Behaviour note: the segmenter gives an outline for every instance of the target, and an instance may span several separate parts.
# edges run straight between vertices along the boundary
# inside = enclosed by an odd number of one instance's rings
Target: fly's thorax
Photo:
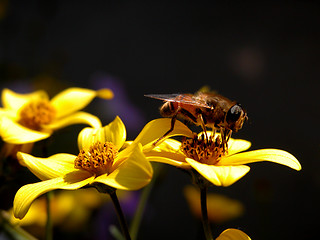
[[[169,102],[165,102],[161,107],[160,110],[160,114],[164,117],[171,117],[175,115],[177,111],[178,106],[179,105],[175,102],[167,101]]]
[[[109,142],[102,143],[100,142],[95,142],[87,151],[81,150],[76,159],[74,164],[75,168],[80,169],[86,170],[97,176],[104,174],[108,174],[112,172],[112,168],[114,163],[114,161],[118,154],[118,149],[113,143]]]
[[[19,113],[20,114],[20,118],[19,123],[24,126],[31,129],[36,130],[41,130],[41,126],[52,122],[56,115],[56,111],[54,107],[52,106],[48,100],[38,100],[36,101],[32,101],[25,104],[21,109]]]

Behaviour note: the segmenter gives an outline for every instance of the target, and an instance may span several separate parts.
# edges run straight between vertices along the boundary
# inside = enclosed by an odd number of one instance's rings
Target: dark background
[[[43,1],[20,1],[0,0],[0,76],[2,88],[7,87],[20,92],[27,92],[41,88],[46,90],[53,96],[64,88],[72,86],[92,88],[111,87],[115,92],[115,99],[107,102],[96,99],[88,108],[106,124],[119,114],[127,126],[129,140],[133,139],[147,122],[159,116],[158,109],[162,102],[145,98],[143,94],[160,93],[194,92],[205,85],[232,99],[239,101],[247,109],[249,120],[241,131],[232,137],[246,139],[252,142],[252,149],[275,148],[286,150],[296,156],[302,166],[302,171],[297,172],[289,168],[271,163],[250,164],[251,170],[242,180],[227,188],[213,188],[209,189],[242,201],[246,209],[245,214],[237,219],[216,227],[213,231],[216,236],[225,229],[231,227],[243,229],[252,239],[309,239],[319,229],[319,172],[320,148],[319,141],[320,37],[319,31],[320,7],[317,1],[279,1],[275,3],[255,1],[213,1],[209,2],[169,1]],[[192,217],[182,193],[182,187],[190,182],[189,176],[172,167],[166,166],[167,172],[161,183],[153,189],[138,239],[197,239],[201,226]],[[73,150],[69,145],[67,149],[52,149],[52,153]]]

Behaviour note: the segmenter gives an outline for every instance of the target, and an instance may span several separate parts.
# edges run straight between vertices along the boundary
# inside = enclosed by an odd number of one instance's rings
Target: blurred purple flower
[[[97,223],[93,225],[97,228],[93,231],[97,234],[96,239],[112,239],[109,227],[113,225],[118,226],[119,230],[122,231],[118,225],[118,220],[116,212],[113,205],[111,201],[103,206],[99,211],[96,218]],[[130,225],[130,221],[133,217],[136,211],[140,198],[140,191],[133,191],[131,192],[127,192],[125,196],[123,197],[118,196],[120,204],[129,228]]]
[[[145,123],[145,119],[144,115],[140,109],[133,104],[129,98],[122,81],[104,73],[96,73],[91,77],[90,83],[93,89],[110,88],[114,93],[114,97],[112,100],[101,102],[98,107],[99,112],[99,116],[102,120],[105,119],[113,119],[117,115],[121,118],[124,123],[126,127],[128,132],[135,135],[141,130]]]

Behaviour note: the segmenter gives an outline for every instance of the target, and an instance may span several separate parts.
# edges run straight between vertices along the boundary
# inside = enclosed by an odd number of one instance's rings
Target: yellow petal
[[[245,175],[250,169],[249,167],[244,165],[230,166],[220,166],[203,164],[189,158],[186,158],[186,161],[204,177],[213,184],[217,186],[225,186],[225,187],[230,185],[237,181]]]
[[[189,163],[182,161],[176,160],[171,157],[153,156],[146,156],[148,161],[153,162],[157,162],[171,165],[177,167],[185,169],[187,169],[191,168]],[[186,158],[182,159],[185,160],[185,159]]]
[[[145,152],[145,155],[149,161],[159,162],[182,168],[190,168],[190,164],[185,161],[185,156],[180,150],[181,143],[179,141],[172,139],[166,139],[166,140],[162,142],[162,143],[151,150],[152,151]]]
[[[114,96],[114,95],[111,89],[108,89],[107,88],[103,89],[97,90],[97,97],[108,100],[113,98]]]
[[[59,119],[56,119],[51,123],[47,125],[45,125],[41,126],[45,129],[56,130],[70,125],[77,124],[86,124],[91,126],[95,128],[97,128],[101,127],[101,123],[98,117],[95,116],[89,113],[88,113],[80,111]]]
[[[72,190],[80,188],[86,185],[91,183],[94,177],[87,171],[77,170],[77,171],[69,173],[63,177],[56,178],[50,179],[52,180],[43,181],[36,183],[26,185],[20,188],[16,194],[14,199],[13,208],[14,216],[17,218],[22,219],[25,215],[29,209],[33,201],[39,196],[49,191],[56,189],[65,189]]]
[[[12,109],[17,111],[20,108],[25,104],[30,101],[37,100],[48,100],[49,98],[46,92],[41,90],[37,91],[31,93],[23,94],[16,93],[8,89],[4,89],[2,92],[2,103],[4,108],[7,108]]]
[[[51,134],[47,132],[45,132],[35,131],[28,128],[24,127],[17,123],[6,117],[2,117],[0,121],[0,135],[4,142],[15,144],[21,144],[34,142],[42,140],[48,138]]]
[[[93,181],[99,182],[118,189],[127,190],[135,190],[139,189],[143,187],[149,183],[151,179],[153,174],[153,170],[151,165],[149,161],[145,157],[142,152],[142,146],[136,146],[128,158],[122,161],[122,163],[108,175],[102,175],[98,177]]]
[[[46,180],[58,177],[62,177],[68,173],[75,171],[74,165],[74,161],[76,157],[75,155],[67,154],[56,154],[51,156],[47,158],[43,158],[35,157],[31,155],[25,153],[19,152],[17,155],[19,161],[20,161],[35,175],[42,180]]]
[[[78,145],[79,149],[85,149],[83,150],[89,149],[90,146],[94,143],[98,141],[103,142],[101,143],[107,142],[111,142],[119,149],[121,148],[124,143],[126,139],[126,131],[125,126],[119,117],[117,116],[111,123],[103,127],[97,128],[86,128],[81,131],[78,136]]]
[[[230,138],[228,142],[228,154],[231,155],[239,152],[244,151],[250,148],[251,144],[249,141],[244,140],[240,139],[236,139]]]
[[[97,96],[103,96],[108,95],[105,91],[99,90],[98,92],[93,90],[82,88],[70,88],[63,91],[58,94],[50,101],[57,111],[57,118],[68,115],[79,110],[84,108],[85,107]]]
[[[274,149],[260,149],[262,150],[257,150],[240,153],[224,157],[218,163],[218,165],[237,165],[250,163],[264,161],[268,161],[273,162],[287,166],[296,170],[301,170],[301,166],[299,162],[294,156],[287,152],[282,150]]]
[[[226,196],[219,194],[211,193],[207,193],[207,199],[208,219],[212,222],[221,224],[222,223],[240,216],[243,214],[244,210],[243,204],[235,199],[231,199]],[[196,187],[189,185],[184,188],[184,194],[188,202],[188,204],[193,214],[200,219],[202,215],[201,213],[200,192]]]
[[[3,108],[0,108],[0,118],[5,117],[9,118],[15,121],[18,121],[20,117],[19,114],[19,112],[15,110]]]
[[[148,122],[134,141],[136,143],[141,143],[144,149],[144,152],[151,150],[154,146],[152,145],[155,141],[161,137],[170,129],[171,125],[171,119],[169,118],[161,118]],[[176,120],[175,124],[174,129],[171,133],[167,135],[167,137],[178,136],[176,135],[181,135],[189,137],[193,137],[193,133],[192,132],[187,126],[180,122],[181,121]]]
[[[218,238],[215,239],[217,240],[251,240],[251,238],[246,234],[242,231],[237,229],[228,229],[224,231],[223,231]]]

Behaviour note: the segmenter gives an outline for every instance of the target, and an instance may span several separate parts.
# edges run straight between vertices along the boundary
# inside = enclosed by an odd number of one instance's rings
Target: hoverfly
[[[176,119],[179,118],[186,120],[198,126],[201,126],[206,136],[206,128],[210,128],[214,131],[219,131],[223,142],[224,150],[227,150],[227,143],[233,131],[236,132],[241,129],[244,122],[248,117],[246,112],[240,104],[214,92],[204,92],[200,91],[193,94],[149,94],[144,96],[148,97],[163,100],[164,104],[160,108],[160,114],[164,117],[171,117],[171,128],[160,138],[153,144],[155,145],[168,134],[173,131]]]

